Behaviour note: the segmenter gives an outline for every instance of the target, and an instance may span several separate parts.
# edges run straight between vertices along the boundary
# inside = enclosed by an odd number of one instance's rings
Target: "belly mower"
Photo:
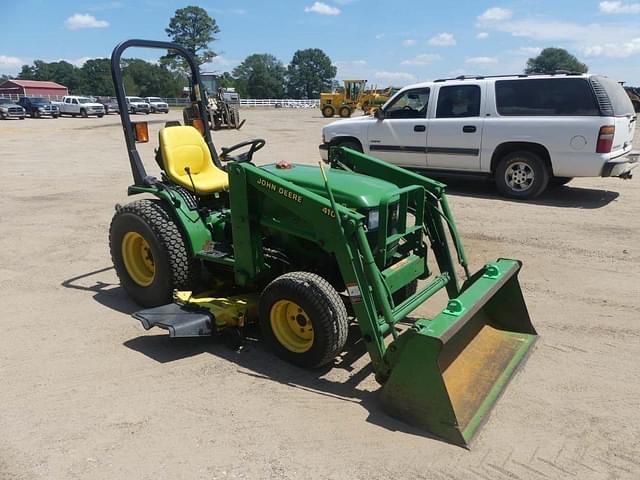
[[[252,163],[253,155],[266,143],[259,138],[216,151],[207,124],[207,101],[197,67],[188,51],[177,44],[132,39],[117,46],[112,55],[112,71],[133,178],[128,195],[145,193],[154,196],[117,207],[108,235],[114,265],[124,290],[145,309],[133,314],[148,329],[155,326],[168,330],[171,337],[210,336],[256,323],[275,354],[293,364],[311,368],[329,364],[344,349],[349,322],[357,323],[381,388],[383,406],[390,415],[465,447],[536,339],[517,278],[522,263],[509,259],[496,259],[470,276],[465,253],[441,183],[343,147],[329,151],[329,165],[311,166],[281,162],[259,168]],[[128,113],[120,66],[121,55],[129,47],[159,48],[184,56],[191,69],[190,125],[169,124],[160,130],[156,160],[163,173],[160,179],[147,175],[135,143],[149,141],[146,122],[132,123]],[[413,318],[410,314],[443,289],[449,300],[441,312],[432,318]],[[455,271],[465,271],[465,281],[459,281]]]

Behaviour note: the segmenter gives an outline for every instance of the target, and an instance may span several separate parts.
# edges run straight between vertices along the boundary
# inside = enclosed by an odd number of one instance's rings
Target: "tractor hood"
[[[378,206],[382,197],[398,188],[395,184],[376,178],[342,170],[326,168],[329,183],[337,203],[356,209],[366,209]],[[273,165],[268,165],[261,168],[273,174],[326,198],[327,194],[323,178],[319,168],[308,165],[293,164],[290,169],[280,169]]]

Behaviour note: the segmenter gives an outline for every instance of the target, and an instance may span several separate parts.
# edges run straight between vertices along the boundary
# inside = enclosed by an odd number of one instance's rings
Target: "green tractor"
[[[518,260],[497,259],[470,276],[465,255],[447,200],[443,184],[346,148],[332,148],[328,167],[281,163],[258,167],[252,163],[253,155],[266,144],[260,138],[222,149],[219,155],[201,119],[206,119],[206,100],[195,63],[187,50],[176,44],[131,39],[117,46],[112,55],[112,70],[133,177],[128,195],[150,194],[154,197],[116,207],[109,234],[112,259],[122,287],[134,301],[146,308],[132,315],[147,329],[155,326],[168,330],[171,337],[212,336],[258,324],[267,345],[281,358],[298,366],[313,368],[329,364],[344,350],[350,321],[357,323],[381,389],[382,403],[389,414],[456,444],[466,446],[501,391],[537,338],[516,277],[522,265]],[[184,56],[191,68],[191,125],[169,124],[160,130],[156,160],[163,171],[160,180],[147,175],[135,143],[149,140],[145,122],[133,124],[126,109],[120,62],[123,52],[130,47],[160,48]],[[442,289],[449,299],[441,313],[431,318],[414,318],[409,315]],[[455,274],[459,264],[466,277],[461,283]]]

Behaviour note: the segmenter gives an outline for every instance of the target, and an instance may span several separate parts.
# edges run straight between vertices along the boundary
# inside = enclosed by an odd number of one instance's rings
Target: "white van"
[[[631,102],[621,85],[607,77],[583,74],[524,75],[481,77],[460,77],[416,84],[404,88],[391,98],[374,116],[356,117],[334,122],[324,127],[321,154],[326,161],[329,146],[338,145],[347,146],[395,164],[415,169],[461,174],[465,173],[490,175],[503,195],[516,198],[532,198],[543,192],[549,184],[565,184],[574,177],[614,176],[628,179],[639,158],[637,152],[632,152],[632,142],[637,118]]]

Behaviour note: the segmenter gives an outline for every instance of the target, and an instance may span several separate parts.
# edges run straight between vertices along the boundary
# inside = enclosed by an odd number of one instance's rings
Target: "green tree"
[[[241,95],[250,98],[282,98],[284,94],[285,75],[286,70],[282,63],[271,54],[254,54],[249,56],[237,67],[233,71],[233,75],[236,79],[238,89]]]
[[[80,93],[85,80],[82,71],[77,67],[66,61],[50,62],[49,63],[41,60],[34,60],[33,66],[23,65],[18,77],[21,79],[33,80],[50,81],[58,83],[67,87],[71,93]]]
[[[123,81],[127,95],[179,97],[183,86],[187,84],[183,76],[175,72],[172,72],[163,66],[152,64],[140,59],[125,59],[123,62]]]
[[[99,58],[97,59],[91,59],[86,61],[81,68],[84,79],[84,83],[82,90],[92,95],[105,96],[113,96],[115,92],[111,75],[111,71],[110,60],[106,58]]]
[[[0,84],[1,84],[8,80],[12,79],[12,77],[8,75],[4,74],[1,74],[0,77]]]
[[[529,58],[526,65],[525,73],[551,73],[559,70],[563,70],[580,73],[586,73],[588,69],[587,65],[581,62],[573,55],[566,50],[561,48],[545,48],[537,57]]]
[[[219,77],[219,86],[223,88],[237,88],[237,81],[230,72],[223,72]]]
[[[332,82],[337,72],[336,67],[332,65],[331,59],[320,49],[313,48],[311,49],[299,50],[295,52],[287,70],[287,93],[293,98],[306,98],[308,99],[319,98],[321,91],[331,91]]]
[[[209,49],[209,44],[217,39],[213,36],[221,31],[220,30],[215,20],[209,15],[205,9],[197,6],[187,6],[176,11],[165,31],[172,40],[186,48],[194,57],[199,65],[209,61],[217,55],[215,52]],[[186,64],[181,57],[170,53],[160,59],[162,64],[175,68],[186,69]]]

